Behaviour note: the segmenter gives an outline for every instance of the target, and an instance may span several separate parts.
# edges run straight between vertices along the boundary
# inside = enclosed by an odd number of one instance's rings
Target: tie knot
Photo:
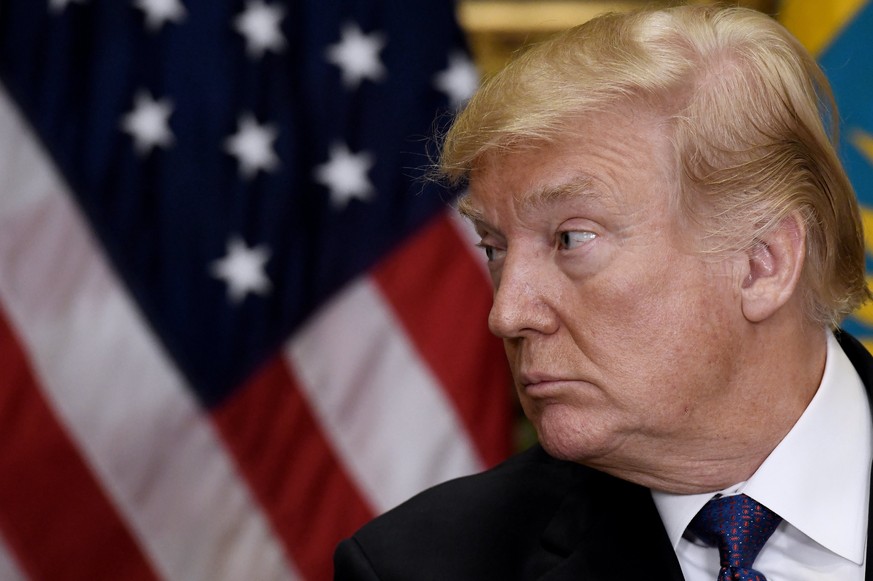
[[[730,570],[728,575],[724,575],[719,578],[736,579],[747,579],[740,570],[749,570],[753,574],[760,574],[750,569],[765,543],[777,528],[782,518],[745,494],[711,499],[700,511],[690,523],[689,529],[705,543],[718,547],[723,571]]]

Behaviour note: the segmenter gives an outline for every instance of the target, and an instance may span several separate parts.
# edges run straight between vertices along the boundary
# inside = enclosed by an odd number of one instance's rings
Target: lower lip
[[[569,389],[578,388],[582,382],[566,380],[551,380],[523,385],[522,389],[525,394],[532,397],[549,397],[557,395]]]

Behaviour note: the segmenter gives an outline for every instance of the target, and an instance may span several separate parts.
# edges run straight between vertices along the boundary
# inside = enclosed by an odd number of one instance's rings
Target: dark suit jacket
[[[580,465],[553,459],[537,446],[482,474],[450,481],[424,492],[361,528],[353,537],[340,544],[335,555],[335,580],[426,581],[540,580],[547,581],[683,581],[681,570],[648,489]],[[843,332],[836,336],[865,383],[868,393],[873,393],[873,359],[855,339]],[[873,581],[873,543],[868,543],[866,580]]]

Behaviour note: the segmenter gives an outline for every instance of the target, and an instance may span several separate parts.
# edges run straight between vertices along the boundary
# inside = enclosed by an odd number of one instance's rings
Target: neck
[[[820,386],[826,358],[826,335],[819,327],[762,325],[752,327],[743,342],[742,354],[737,358],[737,374],[723,388],[723,396],[717,404],[703,410],[676,432],[675,437],[651,441],[642,446],[631,438],[619,445],[636,452],[632,455],[614,454],[609,462],[602,465],[592,462],[592,466],[623,479],[666,492],[689,494],[717,491],[749,479],[800,418]]]

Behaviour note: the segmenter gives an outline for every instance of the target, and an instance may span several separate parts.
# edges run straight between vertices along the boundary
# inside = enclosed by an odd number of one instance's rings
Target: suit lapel
[[[625,581],[629,579],[651,579],[657,581],[683,581],[681,570],[658,513],[648,489],[592,470],[591,479],[583,486],[568,495],[541,537],[544,556],[540,566],[544,574],[539,578],[543,581]]]
[[[835,335],[842,348],[850,360],[862,380],[872,404],[873,404],[873,357],[854,337],[842,331],[837,331]],[[868,516],[867,545],[865,563],[865,581],[873,581],[873,544],[870,539],[873,534],[873,503],[868,502]],[[871,491],[873,491],[873,475],[871,475]]]

